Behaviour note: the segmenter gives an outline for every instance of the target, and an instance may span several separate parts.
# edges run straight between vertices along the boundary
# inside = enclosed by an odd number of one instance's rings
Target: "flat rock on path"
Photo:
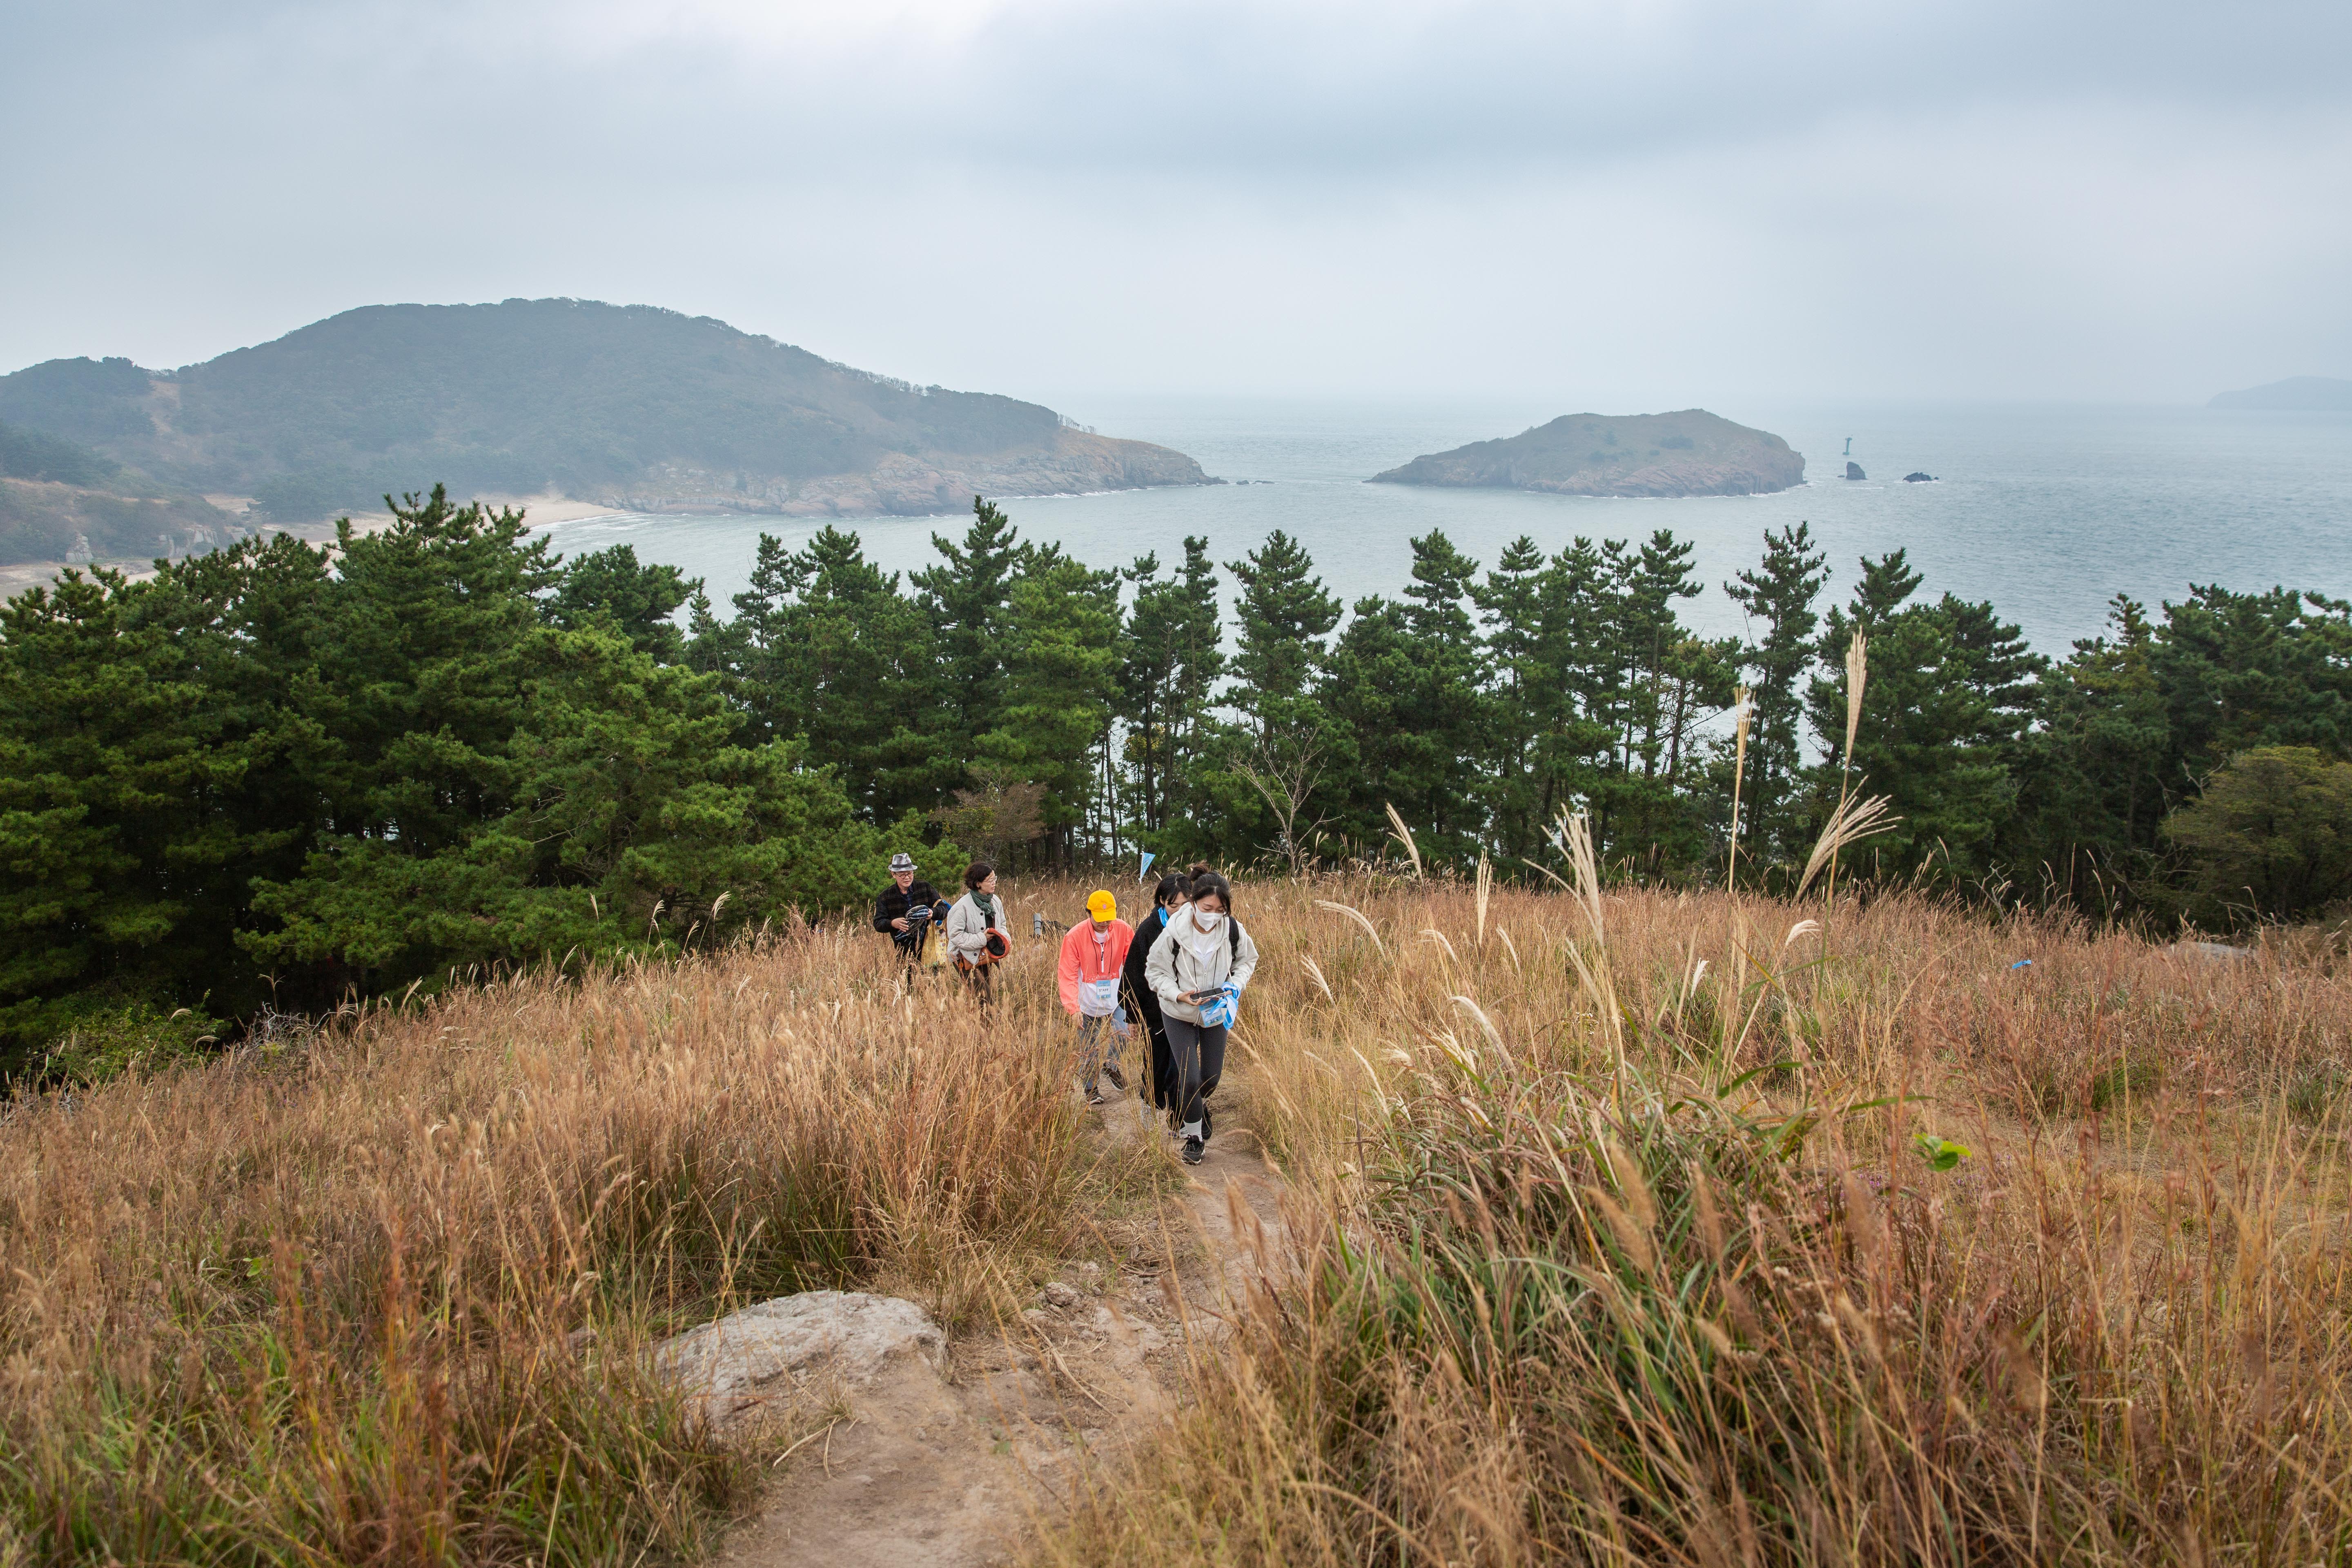
[[[1243,1137],[1219,1137],[1163,1219],[1197,1237],[1210,1267],[1183,1269],[1171,1302],[1165,1258],[1139,1255],[1108,1279],[1097,1264],[1071,1265],[1001,1331],[959,1341],[946,1357],[939,1330],[914,1302],[832,1290],[778,1299],[679,1336],[656,1353],[724,1425],[803,1398],[848,1411],[793,1453],[758,1518],[731,1533],[717,1560],[730,1568],[970,1568],[1007,1561],[1040,1518],[1061,1508],[1084,1462],[1139,1438],[1175,1408],[1192,1342],[1213,1341],[1255,1265],[1281,1246],[1280,1180]],[[1129,1107],[1114,1102],[1104,1117],[1114,1139],[1146,1137]]]
[[[824,1376],[842,1388],[862,1387],[907,1363],[922,1363],[936,1376],[946,1366],[946,1337],[922,1309],[911,1301],[864,1293],[816,1290],[764,1301],[676,1337],[656,1351],[655,1365],[660,1374],[682,1386],[705,1417],[724,1429],[772,1403],[787,1403],[816,1376]]]

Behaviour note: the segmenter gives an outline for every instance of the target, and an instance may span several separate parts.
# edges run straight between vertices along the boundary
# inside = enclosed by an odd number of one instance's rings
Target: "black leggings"
[[[1170,1015],[1163,1019],[1176,1079],[1173,1099],[1178,1107],[1178,1123],[1186,1124],[1202,1120],[1204,1101],[1213,1092],[1221,1078],[1228,1031],[1224,1026],[1203,1026]]]

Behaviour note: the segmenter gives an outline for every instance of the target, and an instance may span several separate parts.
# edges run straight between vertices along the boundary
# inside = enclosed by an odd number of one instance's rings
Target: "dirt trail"
[[[848,1415],[791,1456],[760,1517],[732,1533],[716,1560],[729,1568],[959,1568],[1008,1561],[1038,1516],[1061,1507],[1085,1454],[1100,1455],[1136,1441],[1175,1407],[1187,1360],[1186,1335],[1202,1348],[1220,1338],[1245,1281],[1283,1247],[1282,1178],[1260,1157],[1254,1134],[1237,1127],[1213,1139],[1181,1194],[1168,1199],[1160,1217],[1177,1247],[1178,1268],[1171,1282],[1165,1241],[1139,1245],[1113,1279],[1093,1262],[1068,1267],[1007,1330],[956,1342],[946,1379],[912,1364],[846,1398]],[[1140,1122],[1132,1097],[1105,1106],[1104,1123],[1114,1140],[1165,1136]]]

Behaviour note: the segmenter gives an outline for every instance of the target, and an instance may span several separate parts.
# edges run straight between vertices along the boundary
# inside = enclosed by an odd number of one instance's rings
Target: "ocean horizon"
[[[1186,536],[1205,536],[1218,563],[1238,559],[1279,527],[1305,544],[1326,583],[1349,605],[1370,594],[1395,595],[1410,579],[1410,540],[1439,528],[1484,567],[1521,533],[1553,552],[1577,537],[1644,539],[1662,528],[1692,543],[1704,593],[1683,606],[1686,623],[1717,636],[1744,629],[1721,584],[1759,558],[1765,531],[1807,521],[1833,574],[1822,604],[1843,601],[1861,557],[1902,548],[1925,578],[1920,594],[1990,601],[2045,654],[2099,632],[2117,592],[2148,603],[2182,598],[2194,582],[2246,590],[2281,585],[2352,597],[2352,414],[2257,412],[2158,405],[1725,405],[1711,411],[1784,437],[1807,458],[1807,483],[1780,493],[1710,498],[1603,498],[1369,484],[1370,476],[1422,454],[1516,433],[1572,409],[1517,399],[1297,398],[1068,394],[1048,400],[1067,416],[1108,435],[1156,442],[1191,455],[1223,485],[998,499],[1026,538],[1053,542],[1093,567],[1126,566],[1150,552],[1165,568],[1181,559]],[[830,522],[860,534],[868,556],[888,571],[918,570],[936,560],[932,534],[961,535],[967,509],[931,515],[821,519],[758,514],[610,514],[548,525],[557,549],[570,555],[617,543],[703,578],[720,614],[747,584],[761,532],[796,545]],[[1843,479],[1847,439],[1867,479]]]

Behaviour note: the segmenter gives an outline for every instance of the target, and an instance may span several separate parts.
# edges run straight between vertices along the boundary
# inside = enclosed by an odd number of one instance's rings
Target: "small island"
[[[1515,437],[1480,442],[1422,458],[1374,476],[1372,482],[1440,486],[1517,489],[1573,495],[1638,498],[1744,495],[1780,491],[1804,482],[1804,458],[1778,436],[1738,425],[1703,409],[1630,416],[1567,415]]]

